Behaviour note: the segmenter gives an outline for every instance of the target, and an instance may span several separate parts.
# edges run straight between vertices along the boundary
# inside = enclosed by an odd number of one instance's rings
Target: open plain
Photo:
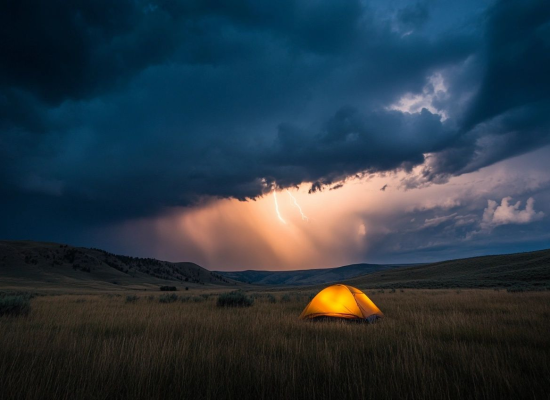
[[[221,308],[216,306],[216,295],[205,290],[177,292],[178,300],[167,304],[159,301],[161,292],[130,296],[115,294],[41,296],[31,299],[31,311],[28,316],[0,316],[0,399],[102,399],[125,398],[150,399],[349,399],[521,399],[548,398],[550,367],[550,291],[512,293],[502,290],[406,290],[364,291],[385,312],[385,318],[374,324],[300,321],[298,316],[314,293],[305,291],[248,292],[256,300],[250,308]]]

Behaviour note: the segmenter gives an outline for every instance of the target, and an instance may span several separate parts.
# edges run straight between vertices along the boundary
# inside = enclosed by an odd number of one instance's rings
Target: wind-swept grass
[[[29,314],[31,309],[30,302],[30,296],[24,295],[8,295],[0,297],[0,316],[25,316]]]
[[[302,321],[297,318],[310,297],[293,295],[290,302],[271,302],[267,296],[258,298],[253,307],[219,308],[213,295],[201,302],[176,302],[164,304],[144,299],[129,306],[123,297],[85,296],[86,302],[77,304],[74,296],[41,297],[32,300],[33,312],[25,319],[0,317],[0,399],[73,399],[77,398],[198,399],[456,399],[480,398],[491,399],[547,398],[550,387],[550,292],[509,293],[505,291],[429,291],[407,290],[403,292],[368,294],[387,316],[375,325]]]

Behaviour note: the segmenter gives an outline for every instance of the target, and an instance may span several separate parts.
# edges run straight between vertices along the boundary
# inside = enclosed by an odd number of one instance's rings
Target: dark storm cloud
[[[441,117],[424,109],[418,114],[407,114],[397,111],[383,111],[364,113],[350,107],[345,107],[336,112],[325,124],[320,133],[310,134],[293,126],[285,125],[280,126],[273,156],[265,160],[273,166],[273,175],[277,174],[276,182],[280,185],[291,186],[306,181],[317,183],[312,187],[312,192],[319,190],[321,186],[330,184],[362,171],[375,172],[386,171],[423,163],[423,153],[435,151],[443,146],[453,134],[441,121]]]
[[[546,2],[497,2],[485,12],[484,25],[476,31],[470,27],[432,32],[429,27],[431,2],[400,7],[395,17],[381,18],[375,6],[356,1],[329,2],[267,1],[110,1],[39,2],[5,1],[0,10],[0,55],[0,181],[2,188],[2,214],[19,209],[19,218],[11,215],[4,233],[14,232],[17,221],[27,227],[39,211],[50,210],[49,221],[69,216],[89,224],[152,214],[166,206],[193,204],[206,196],[255,198],[275,186],[286,187],[313,181],[312,192],[358,174],[411,168],[424,162],[424,154],[433,153],[421,182],[440,182],[450,175],[463,173],[547,143],[549,87],[548,30],[549,11]],[[448,119],[427,110],[411,114],[387,108],[406,93],[421,93],[432,75],[441,70],[450,88],[444,100],[433,100],[432,107],[447,111]],[[462,100],[467,92],[477,89],[467,102]]]
[[[150,65],[164,60],[177,45],[179,29],[174,33],[178,19],[158,8],[148,13],[146,3],[128,0],[116,1],[80,1],[68,2],[57,0],[46,2],[9,0],[1,5],[0,20],[0,33],[3,39],[0,43],[0,51],[3,57],[0,69],[0,82],[4,88],[15,88],[28,91],[48,103],[58,103],[66,99],[80,99],[97,95],[129,79],[138,71]]]
[[[519,2],[506,1],[500,2],[486,13],[486,29],[483,36],[486,41],[484,54],[485,70],[480,87],[465,116],[463,129],[468,129],[480,123],[514,108],[532,104],[536,107],[538,102],[546,102],[543,106],[547,107],[550,94],[550,40],[550,3],[546,1],[531,0]]]
[[[403,25],[407,29],[412,29],[417,28],[421,26],[427,22],[429,18],[429,12],[428,5],[424,3],[419,3],[415,4],[410,4],[399,10],[398,15],[397,15],[399,23]]]
[[[405,186],[415,186],[429,182],[445,182],[450,176],[470,172],[504,159],[544,146],[550,142],[550,76],[547,72],[550,68],[550,3],[543,1],[530,1],[524,2],[505,1],[498,2],[485,13],[485,28],[483,32],[483,48],[475,55],[476,59],[461,75],[453,77],[465,88],[479,86],[463,111],[457,109],[457,137],[447,148],[432,156],[424,172],[423,180],[416,177],[406,180]],[[455,101],[465,89],[456,88],[455,93],[449,101]],[[478,70],[482,71],[480,78]]]

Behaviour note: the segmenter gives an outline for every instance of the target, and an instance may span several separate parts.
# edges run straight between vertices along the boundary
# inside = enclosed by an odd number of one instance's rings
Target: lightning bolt
[[[282,223],[287,224],[287,223],[282,217],[280,213],[278,204],[277,197],[275,189],[274,188],[273,193],[275,205],[276,215],[277,213],[278,218]]]
[[[286,191],[292,200],[294,204],[298,209],[301,215],[302,219],[302,220],[309,221],[308,217],[304,214],[301,208],[296,199],[290,192],[287,188]]]

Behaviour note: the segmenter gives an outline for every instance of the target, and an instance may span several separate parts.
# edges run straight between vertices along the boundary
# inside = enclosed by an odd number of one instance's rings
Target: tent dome
[[[351,286],[340,284],[336,284],[324,289],[317,294],[306,307],[300,316],[300,319],[311,319],[321,317],[329,317],[359,320],[372,320],[383,317],[383,313],[379,309],[363,292],[356,288]]]

